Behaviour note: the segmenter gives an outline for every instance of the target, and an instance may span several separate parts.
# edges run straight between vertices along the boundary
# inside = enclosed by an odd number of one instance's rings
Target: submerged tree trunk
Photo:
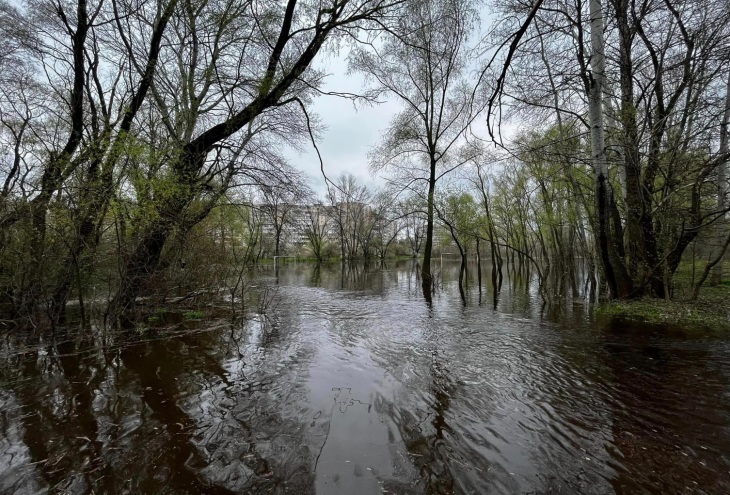
[[[477,268],[477,272],[478,286],[480,295],[482,290],[482,267],[481,262],[480,243],[480,239],[477,235],[476,240],[476,252]]]
[[[621,154],[623,159],[624,175],[626,186],[626,209],[627,213],[625,233],[628,269],[639,282],[647,276],[647,267],[643,224],[647,213],[641,186],[641,170],[639,137],[636,119],[637,113],[634,102],[634,70],[632,51],[635,32],[630,23],[629,12],[631,4],[629,0],[614,0],[619,38],[619,63],[621,96],[620,119],[622,130]]]
[[[146,231],[144,236],[124,265],[124,277],[120,282],[119,288],[106,311],[111,324],[120,323],[124,325],[129,322],[129,318],[135,306],[135,300],[139,293],[144,282],[156,268],[159,262],[164,245],[173,227],[172,221],[163,223],[158,223],[152,228]]]
[[[605,67],[603,18],[600,0],[591,0],[590,5],[591,37],[592,53],[590,62],[592,70],[587,79],[589,112],[591,131],[591,143],[592,161],[595,173],[597,233],[596,239],[604,273],[610,289],[612,297],[625,298],[632,294],[632,284],[623,262],[618,255],[615,243],[617,241],[611,234],[611,208],[613,196],[609,179],[603,122],[603,91]]]
[[[430,171],[427,204],[427,226],[423,264],[421,268],[422,282],[423,293],[429,299],[432,288],[432,283],[433,279],[431,271],[431,263],[433,243],[434,223],[434,200],[436,180],[436,160],[432,155],[430,165]]]

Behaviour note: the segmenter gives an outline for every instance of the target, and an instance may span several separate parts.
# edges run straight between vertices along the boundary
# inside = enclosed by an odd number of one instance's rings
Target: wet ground
[[[211,493],[374,494],[529,493],[730,493],[730,338],[591,319],[587,306],[578,302],[547,305],[529,288],[511,287],[508,279],[496,301],[491,287],[479,288],[472,273],[462,301],[454,267],[444,268],[443,284],[430,306],[425,302],[412,264],[402,263],[384,268],[341,270],[339,266],[287,265],[261,271],[254,285],[267,288],[272,300],[265,315],[254,313],[239,323],[212,321],[188,322],[178,335],[152,331],[116,344],[102,334],[47,337],[4,334],[0,346],[0,493]]]

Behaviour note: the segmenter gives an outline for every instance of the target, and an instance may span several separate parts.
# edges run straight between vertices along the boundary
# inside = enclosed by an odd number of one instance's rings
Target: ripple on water
[[[571,316],[569,325],[540,320],[540,303],[529,294],[512,294],[506,284],[495,306],[490,288],[479,297],[475,279],[465,291],[466,307],[448,273],[430,305],[424,302],[412,265],[404,264],[388,269],[340,268],[281,265],[277,275],[262,273],[259,285],[280,283],[269,315],[251,315],[243,324],[111,351],[73,342],[61,352],[48,342],[4,342],[0,384],[0,492],[35,493],[53,490],[133,493],[313,493],[324,494],[577,493],[730,493],[730,340],[717,338],[692,338],[624,327],[602,326]]]

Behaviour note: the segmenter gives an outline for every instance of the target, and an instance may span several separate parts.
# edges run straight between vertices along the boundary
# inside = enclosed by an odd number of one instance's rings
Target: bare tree
[[[371,214],[373,223],[372,228],[374,238],[373,243],[374,248],[377,253],[379,258],[386,259],[390,247],[398,238],[405,226],[405,220],[398,208],[393,206],[393,192],[387,188],[376,193],[374,197]]]
[[[329,192],[330,213],[332,221],[335,225],[338,233],[341,257],[341,261],[357,259],[361,253],[365,256],[368,252],[362,252],[363,243],[366,239],[362,234],[366,230],[371,233],[371,229],[366,224],[371,193],[366,186],[358,184],[354,176],[350,174],[343,174],[338,179],[335,187],[330,187]]]
[[[590,130],[590,142],[593,168],[595,172],[597,233],[598,250],[602,260],[605,274],[612,293],[617,297],[628,297],[633,289],[629,276],[617,252],[616,243],[622,240],[613,238],[610,228],[610,210],[613,199],[609,177],[604,134],[603,109],[603,100],[605,73],[604,32],[603,13],[600,0],[590,0],[590,35],[591,39],[590,72],[586,71],[582,73],[588,96],[588,107]]]
[[[673,275],[689,245],[725,212],[703,199],[711,192],[710,178],[727,157],[718,147],[708,151],[707,143],[716,143],[721,119],[718,110],[719,94],[724,94],[729,12],[720,3],[711,1],[692,4],[691,8],[671,0],[635,2],[616,0],[607,2],[551,0],[537,13],[530,36],[514,53],[511,76],[505,83],[505,93],[512,97],[512,117],[530,118],[536,126],[559,125],[558,140],[589,137],[593,147],[589,158],[580,147],[564,168],[565,177],[573,182],[577,199],[586,205],[606,281],[614,297],[637,297],[647,292],[660,297],[670,297]],[[605,194],[595,191],[595,216],[575,177],[583,167],[590,164],[596,183]],[[525,8],[520,2],[504,2],[509,12]],[[565,122],[581,124],[573,127]]]
[[[307,221],[303,228],[304,234],[317,261],[321,262],[323,259],[331,228],[331,216],[327,209],[331,208],[319,201],[307,206]]]
[[[195,122],[193,129],[178,147],[168,166],[171,186],[167,195],[155,205],[155,219],[139,229],[138,241],[128,257],[119,289],[112,303],[112,313],[125,312],[132,307],[144,281],[158,265],[166,240],[179,223],[179,213],[189,208],[205,190],[205,177],[214,169],[214,159],[220,151],[240,148],[240,140],[252,135],[252,129],[261,129],[260,138],[249,147],[253,154],[258,150],[272,150],[266,146],[266,138],[294,136],[308,129],[309,118],[301,111],[321,80],[321,75],[309,68],[329,38],[353,34],[360,28],[386,14],[394,2],[383,0],[334,1],[329,5],[291,0],[281,5],[246,3],[242,15],[232,16],[228,24],[215,22],[229,7],[203,2],[210,10],[188,12],[186,22],[193,40],[205,38],[193,34],[192,23],[199,27],[199,19],[211,19],[210,24],[205,24],[206,39],[218,40],[217,32],[224,32],[237,39],[228,46],[228,55],[215,63],[216,69],[227,68],[223,75],[217,69],[211,84],[197,83],[194,92],[187,91],[187,97],[192,103],[200,100],[200,94],[209,87],[218,89],[216,94],[209,94],[211,108],[201,107],[207,117]],[[218,51],[210,47],[209,52],[212,58]],[[188,66],[196,67],[194,56]]]
[[[299,210],[301,202],[311,195],[302,175],[291,169],[285,181],[278,181],[274,183],[262,184],[260,188],[262,200],[258,206],[266,216],[269,223],[274,228],[274,256],[280,256],[282,236],[286,230],[293,227],[293,215]]]
[[[397,24],[386,34],[380,34],[369,42],[369,47],[356,50],[351,57],[351,68],[365,74],[375,91],[395,96],[403,105],[403,110],[395,117],[386,131],[382,142],[370,155],[373,171],[390,170],[402,187],[418,190],[426,199],[427,221],[423,264],[421,268],[424,293],[430,293],[432,278],[431,269],[434,223],[434,199],[438,180],[463,163],[456,150],[474,117],[471,96],[473,92],[465,80],[468,52],[468,38],[476,20],[476,15],[471,4],[452,0],[415,0],[405,4]]]
[[[14,44],[13,58],[20,60],[25,68],[24,89],[36,88],[37,95],[46,94],[45,112],[26,113],[32,120],[26,128],[32,136],[33,146],[25,147],[22,159],[28,171],[20,186],[29,186],[30,194],[22,194],[23,221],[29,255],[19,268],[25,275],[16,303],[22,312],[30,312],[44,292],[43,284],[54,287],[51,308],[55,320],[68,299],[72,278],[78,278],[82,255],[98,243],[100,225],[113,194],[115,168],[125,149],[134,120],[144,103],[157,67],[157,58],[167,24],[173,13],[177,0],[144,3],[134,8],[114,1],[51,2],[36,0],[19,10],[3,2],[0,11],[0,28]],[[139,36],[137,70],[133,71],[125,57],[107,58],[111,38]],[[53,196],[57,199],[52,227],[60,243],[56,246],[48,240],[48,217]],[[154,19],[132,27],[130,20]],[[4,229],[21,218],[17,216],[14,221],[4,223]]]

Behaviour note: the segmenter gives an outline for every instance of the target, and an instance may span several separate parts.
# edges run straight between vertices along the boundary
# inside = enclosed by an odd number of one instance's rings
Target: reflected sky
[[[496,298],[492,286],[479,286],[472,266],[462,300],[458,288],[458,265],[444,265],[431,305],[424,302],[417,268],[411,261],[369,266],[290,264],[258,270],[253,286],[270,288],[274,299],[266,315],[253,313],[236,322],[203,320],[172,336],[152,334],[118,340],[92,335],[5,335],[0,346],[0,493],[315,493],[319,494],[588,493],[730,493],[730,347],[728,339],[610,321],[596,322],[579,299],[545,303],[532,280],[506,280]]]

